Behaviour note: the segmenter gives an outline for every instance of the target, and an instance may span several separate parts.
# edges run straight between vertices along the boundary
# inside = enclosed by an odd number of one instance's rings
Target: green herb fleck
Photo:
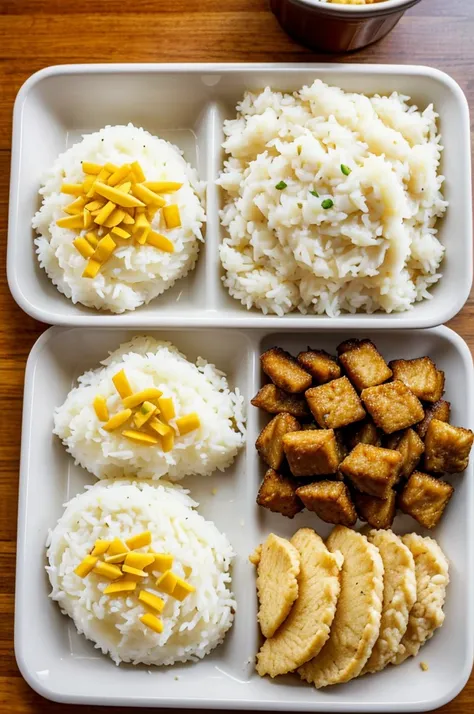
[[[301,203],[297,203],[298,208],[302,209],[303,208],[303,204]]]
[[[323,209],[330,209],[332,206],[333,208],[334,203],[332,199],[329,198],[322,201],[321,205]]]
[[[283,189],[287,188],[287,185],[283,180],[281,181],[275,185],[275,188],[279,190],[283,190]]]
[[[302,151],[302,148],[299,144],[297,147],[297,152],[298,156],[300,156]]]
[[[341,167],[341,172],[346,176],[348,176],[351,172],[351,170],[347,165],[341,164],[340,169]]]
[[[316,197],[317,198],[319,198],[319,193],[315,190],[310,190],[310,194]]]

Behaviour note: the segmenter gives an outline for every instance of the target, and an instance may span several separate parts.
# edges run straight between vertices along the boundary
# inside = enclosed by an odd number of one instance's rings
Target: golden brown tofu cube
[[[361,492],[353,491],[353,499],[359,519],[368,523],[371,527],[379,529],[387,529],[391,527],[395,518],[396,508],[396,494],[394,490],[390,490],[387,499],[380,499]]]
[[[399,452],[366,444],[358,444],[339,466],[340,470],[358,490],[381,499],[388,497],[390,491],[399,478],[403,458]]]
[[[307,509],[315,512],[321,520],[331,524],[342,525],[349,527],[354,525],[357,519],[357,514],[350,496],[349,488],[343,483],[336,481],[320,481],[313,483],[304,485],[297,489],[297,493]]]
[[[305,395],[312,413],[317,423],[324,429],[336,429],[361,420],[366,416],[366,414],[359,397],[347,377],[343,377],[305,391]]]
[[[402,464],[400,477],[408,478],[415,469],[425,449],[424,443],[415,431],[411,427],[403,432],[394,434],[389,436],[386,443],[387,448],[397,450],[402,456]]]
[[[298,421],[288,413],[282,413],[275,416],[263,429],[257,439],[256,444],[256,449],[267,465],[276,470],[280,468],[284,458],[283,441],[284,434],[294,431],[300,430],[300,425]]]
[[[312,382],[312,376],[300,366],[296,359],[287,352],[277,346],[263,353],[260,358],[262,368],[265,373],[277,387],[289,393],[298,393],[303,392],[311,386]]]
[[[425,440],[425,469],[434,473],[458,473],[468,468],[469,456],[474,438],[474,434],[471,430],[460,427],[456,427],[432,418],[427,430]]]
[[[397,380],[392,382],[368,388],[362,391],[361,398],[366,408],[376,425],[388,434],[407,428],[420,421],[424,416],[424,411],[421,403],[403,382]]]
[[[309,349],[298,354],[297,360],[306,371],[310,373],[314,380],[318,384],[323,384],[328,382],[341,376],[341,370],[335,358],[323,350],[311,350]]]
[[[444,389],[444,372],[440,371],[429,357],[424,357],[410,360],[395,360],[389,363],[389,365],[393,371],[393,376],[394,380],[402,381],[419,399],[430,402],[435,402],[441,399]]]
[[[276,414],[286,412],[298,419],[303,419],[310,416],[310,410],[304,397],[297,395],[290,395],[281,390],[273,384],[265,384],[259,391],[255,397],[251,400],[251,404],[271,414]]]
[[[320,429],[287,433],[283,437],[283,447],[291,473],[296,477],[300,477],[332,474],[337,472],[341,457],[333,429],[324,430]]]
[[[384,359],[375,346],[369,339],[364,340],[350,340],[345,342],[338,346],[338,350],[339,360],[352,384],[353,384],[359,392],[368,387],[378,385],[388,380],[392,375],[392,371],[388,366]]]
[[[428,426],[432,419],[437,419],[443,422],[449,422],[450,418],[450,411],[451,407],[450,403],[444,400],[439,400],[425,409],[425,415],[422,421],[417,424],[415,428],[421,439],[425,438],[426,433]]]
[[[264,479],[260,487],[257,498],[257,504],[273,512],[280,513],[287,517],[292,518],[304,508],[303,503],[296,494],[297,484],[293,479],[284,476],[270,468],[265,474]]]
[[[345,433],[345,437],[347,445],[350,450],[356,447],[358,443],[369,444],[375,446],[381,446],[381,437],[379,431],[372,420],[368,420],[354,426],[348,427]]]
[[[428,529],[434,528],[438,523],[455,489],[448,483],[442,480],[421,472],[415,471],[408,480],[399,498],[398,505],[403,512],[413,517],[419,524]]]

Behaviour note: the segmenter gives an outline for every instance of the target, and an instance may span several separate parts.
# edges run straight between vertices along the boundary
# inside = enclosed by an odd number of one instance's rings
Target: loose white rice
[[[101,363],[103,367],[86,372],[78,379],[79,385],[70,392],[64,404],[56,410],[54,418],[54,433],[58,435],[75,461],[99,478],[114,478],[124,476],[158,479],[165,475],[168,480],[176,481],[190,474],[207,475],[218,469],[223,471],[231,464],[245,439],[244,402],[239,390],[230,391],[225,374],[200,357],[194,365],[169,342],[161,342],[149,337],[137,337],[123,344]],[[157,446],[139,446],[121,435],[121,429],[110,432],[103,430],[93,407],[93,399],[99,394],[106,398],[110,416],[124,408],[111,378],[122,368],[125,372],[134,392],[153,386],[163,391],[163,397],[172,397],[177,417],[197,411],[200,421],[200,428],[184,436],[176,436],[173,450],[165,453]],[[175,427],[174,418],[169,424]]]
[[[201,229],[205,216],[203,205],[204,184],[199,182],[196,171],[185,161],[179,148],[130,124],[126,126],[108,126],[95,133],[84,135],[83,139],[58,157],[44,178],[40,193],[43,197],[43,205],[33,219],[33,226],[40,236],[35,240],[39,262],[58,289],[75,303],[79,302],[90,307],[119,313],[136,308],[148,302],[172,286],[176,280],[185,276],[195,265],[202,236]],[[179,207],[182,227],[168,230],[159,210],[152,222],[153,229],[166,236],[174,245],[174,253],[168,253],[147,245],[131,245],[129,241],[116,240],[120,245],[94,279],[81,278],[87,260],[78,253],[72,242],[77,235],[76,231],[58,227],[55,222],[66,215],[62,210],[74,198],[60,192],[62,182],[77,183],[85,179],[80,162],[89,161],[101,164],[108,162],[120,165],[139,160],[148,181],[168,180],[184,183],[180,190],[172,195]]]
[[[229,156],[219,180],[226,193],[226,203],[220,218],[228,233],[220,247],[220,257],[226,273],[223,280],[231,295],[248,307],[279,315],[295,310],[335,316],[342,312],[406,311],[416,301],[430,298],[429,288],[441,278],[439,267],[445,251],[436,236],[436,223],[448,205],[440,192],[444,177],[438,174],[441,146],[432,104],[420,111],[402,94],[368,97],[329,86],[318,80],[291,95],[267,89],[259,93],[246,93],[235,120],[226,121],[224,149]],[[333,206],[324,210],[322,202],[331,198]],[[350,168],[350,175],[344,175],[340,165]],[[288,185],[280,191],[275,186],[282,181]]]
[[[227,631],[232,625],[236,605],[231,589],[230,567],[234,554],[227,537],[192,508],[197,505],[182,488],[143,482],[102,481],[71,500],[55,528],[49,535],[47,544],[48,572],[52,587],[51,598],[58,602],[62,612],[72,618],[79,633],[95,643],[95,647],[111,657],[115,663],[126,662],[154,665],[170,665],[176,662],[201,659],[222,642]],[[81,579],[73,570],[91,550],[97,539],[126,538],[149,529],[152,535],[152,547],[155,552],[165,552],[174,555],[173,572],[185,578],[183,566],[192,566],[192,574],[185,579],[196,588],[182,603],[156,590],[154,577],[147,578],[142,585],[166,601],[162,616],[164,631],[159,635],[143,625],[138,618],[148,611],[138,599],[139,588],[132,594],[125,596],[104,595],[103,591],[110,582],[93,574]],[[147,552],[143,547],[136,552]]]

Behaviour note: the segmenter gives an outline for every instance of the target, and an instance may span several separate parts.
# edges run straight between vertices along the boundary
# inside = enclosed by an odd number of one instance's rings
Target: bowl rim
[[[372,3],[364,5],[357,5],[335,4],[331,2],[323,2],[320,0],[296,0],[297,4],[308,6],[313,10],[318,10],[326,14],[346,16],[373,15],[391,14],[396,11],[404,11],[419,3],[422,0],[377,0]]]

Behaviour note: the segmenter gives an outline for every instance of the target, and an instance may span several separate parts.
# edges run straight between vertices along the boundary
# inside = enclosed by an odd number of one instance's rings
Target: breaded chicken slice
[[[300,571],[300,556],[298,550],[287,540],[271,533],[263,544],[250,556],[250,560],[257,568],[257,588],[259,603],[258,621],[263,635],[268,638],[273,636],[276,631],[288,616],[292,606],[298,595],[298,583],[297,579]]]
[[[344,526],[336,526],[327,540],[327,547],[331,552],[340,551],[345,558],[341,574],[341,590],[329,639],[319,655],[297,670],[303,679],[319,688],[349,681],[359,675],[369,658],[379,635],[382,608],[383,588],[383,563],[377,547],[370,543],[365,536]]]
[[[260,676],[268,674],[273,677],[293,671],[316,655],[328,639],[335,612],[340,590],[340,572],[343,559],[339,552],[329,552],[323,541],[312,529],[304,528],[297,531],[291,541],[300,554],[300,573],[298,579],[299,594],[290,614],[273,637],[266,640],[257,656],[257,671]]]
[[[379,671],[385,668],[397,653],[401,641],[407,629],[410,612],[416,600],[416,588],[415,565],[413,556],[408,548],[397,535],[390,530],[371,530],[367,535],[369,541],[378,548],[384,567],[384,587],[380,634],[373,648],[372,653],[361,674],[372,673]]]
[[[402,537],[402,541],[410,550],[414,559],[417,591],[417,599],[410,613],[407,630],[401,641],[397,654],[392,660],[392,664],[400,664],[411,656],[415,656],[423,644],[432,637],[436,629],[443,624],[445,616],[443,609],[446,593],[446,588],[449,582],[449,565],[447,559],[436,541],[428,537],[423,537],[415,533],[411,533]]]

